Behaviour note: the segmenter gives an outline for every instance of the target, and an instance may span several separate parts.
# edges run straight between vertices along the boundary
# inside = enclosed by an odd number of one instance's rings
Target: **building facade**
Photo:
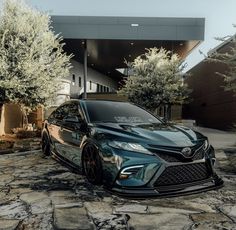
[[[87,84],[87,92],[90,93],[101,93],[116,92],[118,87],[118,82],[113,79],[89,67],[88,69]],[[70,71],[70,76],[66,79],[70,80],[71,84],[70,89],[70,93],[71,97],[76,98],[78,98],[83,93],[84,89],[84,80],[83,65],[77,61],[73,60],[71,60],[72,67]]]
[[[186,82],[193,91],[190,96],[192,100],[189,104],[184,106],[183,111],[183,117],[187,119],[194,119],[198,125],[225,130],[234,129],[236,124],[236,96],[233,92],[229,91],[225,91],[223,86],[225,85],[223,77],[216,73],[224,73],[228,70],[226,65],[219,63],[211,62],[207,62],[207,60],[204,60],[190,70],[186,79]],[[231,45],[230,40],[223,43],[210,52],[209,55],[214,55],[215,51],[222,53],[230,52]]]

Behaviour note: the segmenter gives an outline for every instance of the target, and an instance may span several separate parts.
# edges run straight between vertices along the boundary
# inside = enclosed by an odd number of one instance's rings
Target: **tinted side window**
[[[77,117],[80,121],[81,119],[81,117],[79,111],[78,104],[76,103],[69,103],[71,104],[67,104],[64,109],[65,118],[66,117]]]
[[[62,120],[66,117],[71,116],[78,116],[79,119],[80,116],[78,108],[78,104],[76,103],[69,103],[71,104],[67,104],[59,107],[50,115],[49,119],[52,118],[50,119]]]
[[[65,108],[64,110],[65,106],[65,105],[58,108],[54,111],[50,117],[51,118],[58,120],[62,120],[64,118],[65,114]]]

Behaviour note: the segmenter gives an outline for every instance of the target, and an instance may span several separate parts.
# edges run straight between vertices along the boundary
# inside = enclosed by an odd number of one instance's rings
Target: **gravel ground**
[[[44,230],[55,229],[116,229],[120,230],[125,229],[146,230],[159,229],[163,230],[194,229],[220,229],[224,230],[231,229],[236,229],[236,148],[228,148],[225,150],[220,149],[216,151],[218,160],[217,165],[218,174],[222,177],[225,182],[225,186],[219,190],[206,192],[194,195],[170,198],[135,200],[121,198],[107,192],[101,187],[93,186],[81,175],[73,173],[50,157],[44,157],[41,151],[33,151],[25,153],[6,154],[0,156],[0,230],[7,230],[16,229],[27,230],[40,229]]]

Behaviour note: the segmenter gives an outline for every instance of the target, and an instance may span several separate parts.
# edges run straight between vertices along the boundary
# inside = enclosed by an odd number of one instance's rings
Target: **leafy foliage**
[[[147,49],[146,53],[142,55],[137,57],[132,63],[127,63],[132,73],[125,81],[124,87],[119,91],[120,94],[127,95],[129,100],[146,108],[150,110],[153,110],[162,105],[166,105],[179,104],[183,103],[188,97],[190,91],[187,86],[183,81],[182,75],[182,71],[185,66],[178,56],[177,54],[173,54],[163,48],[160,49],[156,48]]]
[[[69,73],[71,56],[66,55],[63,51],[63,47],[62,38],[54,34],[52,30],[50,17],[27,6],[24,1],[10,0],[6,0],[0,16],[0,100],[3,102],[9,101],[13,103],[17,103],[26,108],[32,109],[40,105],[49,105],[55,97],[59,86],[59,81],[62,77],[66,77]]]
[[[227,45],[227,50],[224,50],[224,46],[223,45],[223,49],[220,49],[211,54],[205,61],[212,62],[221,64],[226,68],[222,68],[223,72],[217,72],[215,73],[223,77],[225,83],[224,87],[226,91],[232,91],[236,94],[236,35],[232,36],[234,37],[227,38],[229,37],[222,38],[218,38],[216,39],[226,43]]]

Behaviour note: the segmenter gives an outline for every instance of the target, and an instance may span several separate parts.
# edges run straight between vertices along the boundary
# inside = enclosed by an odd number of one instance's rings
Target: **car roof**
[[[69,103],[74,101],[75,102],[80,102],[84,103],[89,102],[113,102],[117,103],[115,102],[120,103],[131,103],[127,101],[121,101],[111,100],[97,99],[71,99],[67,101],[64,103]]]

